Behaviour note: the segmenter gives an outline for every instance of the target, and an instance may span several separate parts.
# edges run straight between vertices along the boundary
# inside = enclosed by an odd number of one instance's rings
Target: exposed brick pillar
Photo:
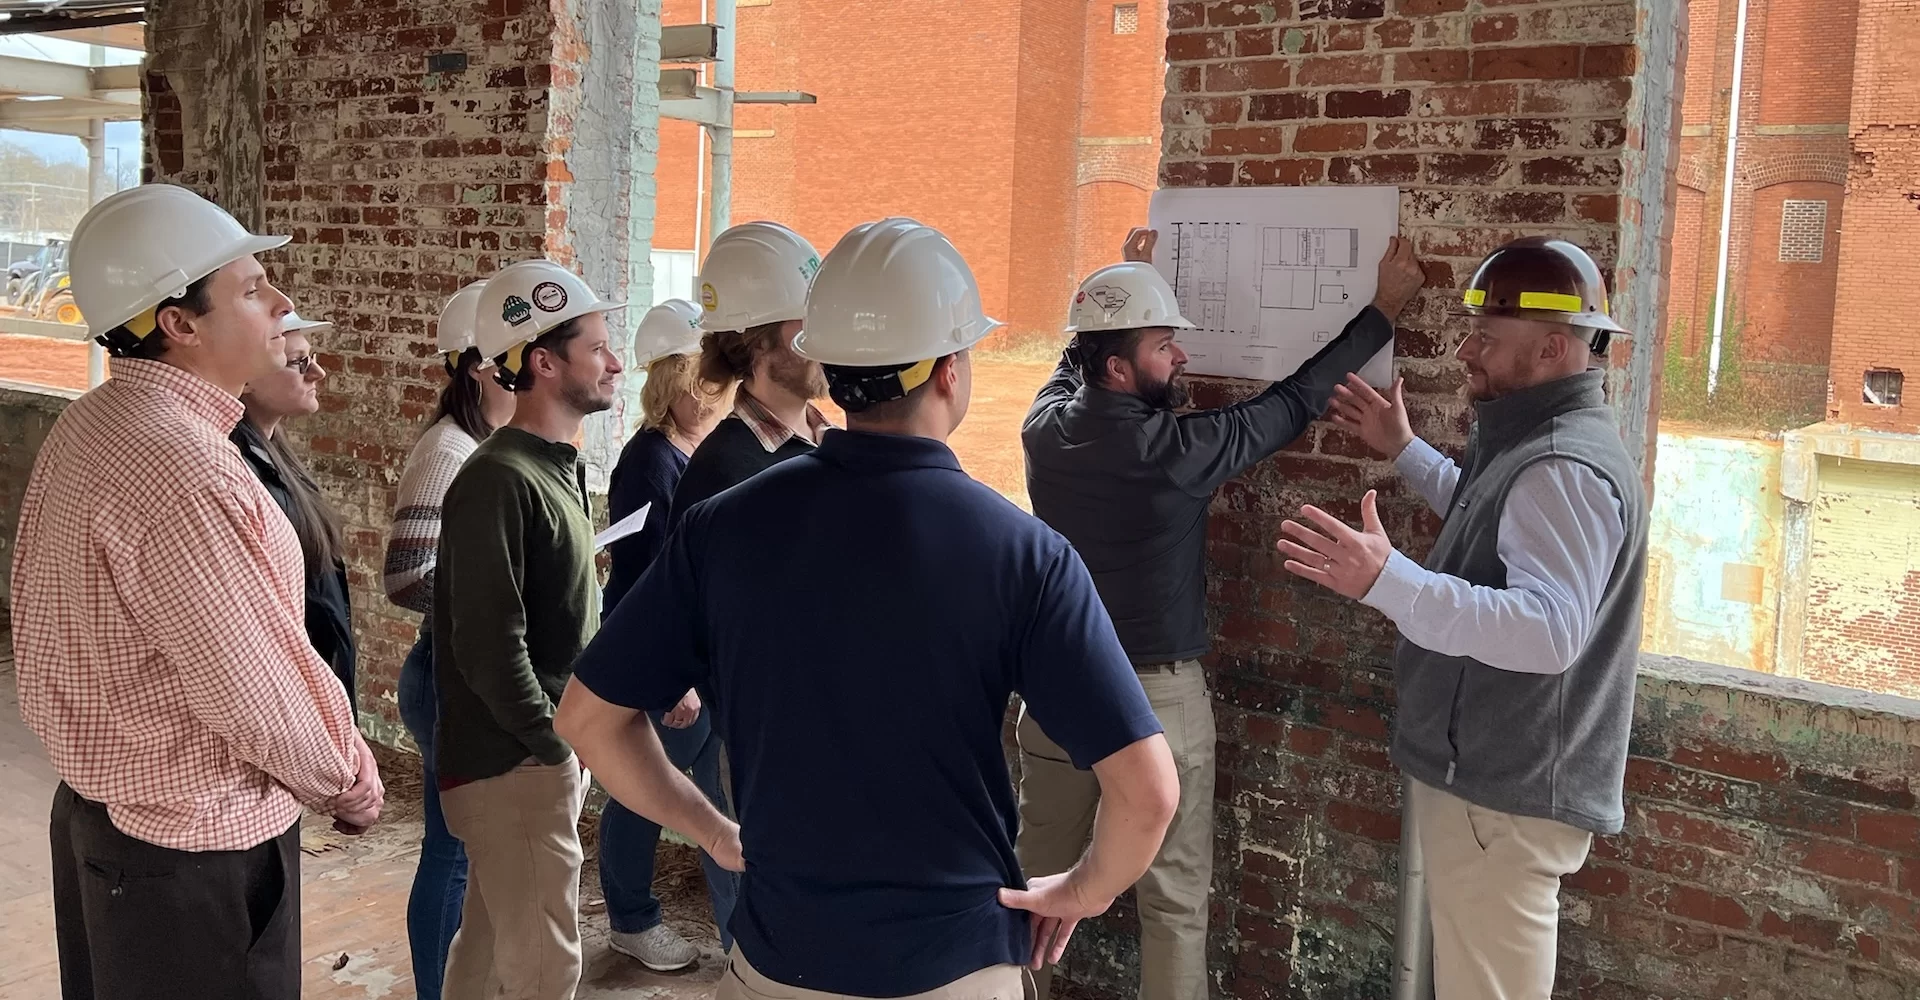
[[[285,425],[346,521],[365,725],[379,738],[398,738],[394,685],[399,664],[416,636],[417,617],[386,602],[380,580],[384,541],[400,472],[444,381],[432,340],[439,307],[456,288],[514,261],[551,253],[579,266],[603,290],[626,292],[629,177],[637,146],[643,163],[654,133],[630,126],[636,11],[558,0],[440,0],[397,7],[377,0],[269,0],[264,6],[231,0],[173,0],[149,24],[147,164],[153,179],[193,186],[260,230],[293,235],[290,246],[265,257],[271,273],[304,315],[332,320],[338,329],[317,347],[329,373],[319,415]],[[587,434],[589,460],[605,454],[612,418],[602,418]],[[429,71],[430,56],[464,57],[464,66]]]
[[[1439,447],[1458,452],[1470,421],[1459,369],[1449,356],[1461,326],[1444,315],[1479,257],[1514,236],[1551,233],[1580,242],[1617,276],[1616,291],[1635,322],[1660,323],[1683,11],[1635,2],[1475,4],[1469,0],[1305,0],[1256,3],[1187,1],[1171,5],[1162,182],[1173,187],[1393,183],[1403,190],[1399,223],[1428,264],[1431,287],[1401,320],[1396,349],[1416,430]],[[1325,423],[1218,494],[1211,523],[1209,593],[1215,648],[1211,663],[1220,730],[1212,964],[1217,996],[1385,997],[1389,990],[1400,792],[1385,750],[1393,704],[1392,627],[1374,612],[1288,577],[1272,547],[1282,520],[1308,501],[1355,521],[1361,493],[1378,487],[1386,527],[1401,549],[1421,557],[1437,532],[1438,519],[1354,438]],[[1132,954],[1133,914],[1126,910],[1094,926],[1073,961],[1072,975],[1118,990]],[[1653,362],[1620,353],[1614,389],[1631,435],[1644,435]],[[1249,383],[1206,379],[1196,393],[1206,405],[1253,390]]]

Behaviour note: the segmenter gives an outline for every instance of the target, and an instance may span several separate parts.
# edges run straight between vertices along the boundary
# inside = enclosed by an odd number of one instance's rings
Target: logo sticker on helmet
[[[800,266],[798,270],[803,280],[811,282],[817,274],[820,266],[820,257],[811,255],[806,262]]]
[[[510,326],[522,325],[532,318],[532,306],[524,299],[515,295],[508,295],[503,303],[501,315],[503,321]]]
[[[1084,294],[1092,298],[1102,309],[1106,319],[1111,320],[1116,313],[1127,304],[1131,297],[1127,292],[1118,287],[1102,285],[1087,289]]]
[[[701,305],[707,311],[711,312],[718,310],[719,302],[717,293],[712,283],[701,283]]]
[[[531,293],[534,305],[545,312],[558,312],[566,307],[568,300],[568,294],[562,286],[554,282],[542,282],[534,287]]]

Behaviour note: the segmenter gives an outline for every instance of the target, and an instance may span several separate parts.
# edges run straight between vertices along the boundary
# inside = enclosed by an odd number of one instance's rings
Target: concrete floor
[[[389,820],[364,838],[337,835],[326,822],[310,816],[303,829],[303,898],[304,996],[310,1000],[373,1000],[414,997],[404,914],[421,830],[416,809],[390,790]],[[19,718],[11,656],[0,631],[0,998],[7,1000],[56,1000],[59,994],[51,896],[46,815],[57,780],[38,741]],[[704,902],[691,893],[662,894],[670,925],[704,945],[703,960],[686,974],[658,975],[606,949],[604,907],[591,872],[583,889],[586,968],[578,995],[585,1000],[709,1000],[722,966]],[[389,789],[418,788],[417,772],[408,780],[404,758],[386,758]]]

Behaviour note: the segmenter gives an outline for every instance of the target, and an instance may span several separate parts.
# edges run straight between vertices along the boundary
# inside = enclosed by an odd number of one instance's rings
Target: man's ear
[[[1131,362],[1121,355],[1115,354],[1108,357],[1105,362],[1105,384],[1110,387],[1119,385],[1126,381],[1132,375],[1133,369]]]
[[[184,307],[177,305],[169,305],[160,308],[156,314],[156,328],[149,336],[161,336],[176,344],[192,344],[197,342],[198,332],[196,325],[197,317]]]

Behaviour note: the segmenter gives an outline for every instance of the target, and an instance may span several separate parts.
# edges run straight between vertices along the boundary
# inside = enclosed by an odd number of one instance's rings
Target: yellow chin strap
[[[122,325],[137,339],[143,340],[157,328],[157,306],[148,308],[126,322]]]
[[[901,371],[897,374],[903,393],[909,393],[927,381],[930,377],[937,359],[927,359],[915,364],[911,367]]]

